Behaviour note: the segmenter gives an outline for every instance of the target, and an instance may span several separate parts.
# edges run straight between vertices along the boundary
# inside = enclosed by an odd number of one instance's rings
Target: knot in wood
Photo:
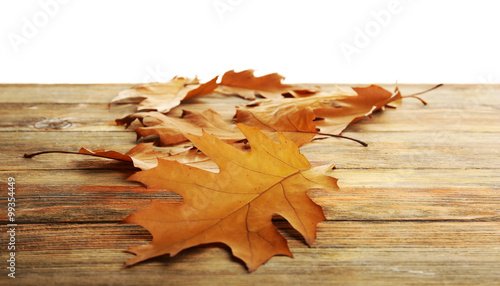
[[[57,129],[55,130],[70,128],[73,124],[69,121],[67,119],[61,118],[50,118],[34,123],[34,127],[38,129]]]

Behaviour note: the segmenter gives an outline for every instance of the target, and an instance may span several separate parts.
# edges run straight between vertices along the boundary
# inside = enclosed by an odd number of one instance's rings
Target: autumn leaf
[[[398,88],[396,87],[394,94],[376,85],[371,85],[367,87],[354,87],[353,90],[358,94],[356,97],[352,97],[336,100],[333,106],[313,108],[317,117],[323,120],[316,120],[316,124],[320,129],[322,133],[339,134],[349,125],[366,117],[370,117],[375,111],[383,109],[386,106],[392,103],[392,106],[396,106],[401,103],[402,96]]]
[[[116,160],[132,164],[134,167],[146,170],[157,166],[158,162],[158,158],[168,159],[171,155],[163,152],[155,151],[152,148],[153,143],[140,143],[124,154],[116,151],[100,149],[91,151],[83,147],[77,152],[72,151],[54,150],[37,152],[29,154],[24,154],[24,158],[32,158],[44,154],[49,154],[53,153],[66,154],[85,155],[103,158]]]
[[[111,150],[100,149],[91,151],[86,148],[82,147],[78,152],[57,150],[43,151],[24,155],[25,158],[32,158],[44,154],[49,154],[54,153],[65,154],[86,155],[90,156],[116,160],[128,163],[139,169],[146,170],[156,167],[158,164],[158,159],[175,161],[192,166],[196,166],[208,169],[214,169],[213,162],[211,162],[209,158],[197,149],[190,146],[173,148],[166,151],[157,151],[153,150],[153,143],[140,143],[127,152],[123,153]]]
[[[322,91],[308,96],[296,98],[287,98],[263,99],[254,100],[243,107],[251,111],[256,111],[264,113],[272,111],[284,106],[295,105],[299,109],[306,108],[308,107],[313,109],[323,107],[335,107],[334,101],[337,100],[349,98],[358,96],[354,90],[350,89],[338,88],[339,87],[325,91]]]
[[[187,248],[210,243],[223,243],[231,248],[233,255],[243,260],[249,271],[254,271],[263,263],[276,255],[292,256],[285,239],[272,224],[272,215],[279,215],[286,219],[304,238],[310,246],[315,241],[317,224],[325,219],[322,209],[307,196],[307,191],[313,188],[337,189],[337,180],[324,174],[332,166],[326,166],[313,168],[294,143],[283,135],[279,134],[279,143],[274,142],[256,128],[238,125],[239,130],[245,135],[251,146],[251,150],[247,152],[236,149],[212,135],[205,133],[201,136],[187,135],[190,141],[217,164],[220,170],[216,173],[184,165],[174,161],[159,160],[158,167],[133,174],[128,180],[141,182],[149,187],[161,187],[180,194],[183,198],[183,202],[178,204],[164,203],[154,201],[150,208],[133,212],[123,222],[141,225],[154,235],[151,244],[132,247],[128,251],[137,255],[126,262],[126,266],[130,266],[153,257],[168,254],[172,256]]]
[[[153,150],[153,143],[140,143],[124,154],[116,151],[95,150],[91,151],[85,148],[80,149],[79,154],[90,155],[98,157],[123,161],[132,163],[134,167],[146,170],[156,167],[158,164],[158,159],[174,161],[188,165],[206,169],[214,169],[214,165],[208,157],[196,148],[189,146],[179,147],[163,151],[157,151]]]
[[[246,70],[239,72],[233,70],[225,72],[221,79],[220,85],[217,89],[217,93],[228,94],[235,94],[247,99],[255,99],[257,94],[267,98],[281,98],[283,93],[284,93],[288,90],[289,86],[282,84],[284,77],[276,73],[269,74],[259,77],[254,77],[254,70]]]
[[[121,125],[130,126],[136,119],[144,126],[135,128],[138,138],[143,138],[154,135],[160,139],[156,142],[161,146],[169,146],[188,141],[187,137],[183,134],[189,133],[197,135],[201,135],[203,130],[208,133],[216,136],[227,143],[232,144],[239,143],[245,140],[244,136],[234,124],[223,119],[221,115],[210,109],[202,112],[188,111],[184,110],[181,117],[168,116],[157,112],[141,112],[129,115],[123,118],[115,120],[117,124]],[[257,127],[275,141],[278,139],[277,131],[284,134],[300,147],[311,140],[317,133],[316,128],[313,122],[315,116],[312,110],[308,108],[299,110],[294,106],[284,106],[284,107],[265,114],[253,114],[244,109],[237,110],[236,116],[236,120],[240,123],[253,127]]]
[[[236,122],[244,124],[248,126],[260,128],[260,130],[267,131],[266,134],[270,132],[280,132],[284,134],[295,143],[299,147],[311,141],[317,134],[315,123],[314,124],[315,115],[311,108],[303,108],[299,110],[296,105],[286,105],[266,113],[253,113],[247,109],[238,109],[235,116]]]
[[[143,112],[132,114],[120,119],[116,119],[116,124],[128,126],[135,120],[139,120],[144,127],[137,127],[135,130],[139,138],[147,137],[153,135],[158,136],[159,140],[158,142],[160,146],[171,146],[189,140],[185,135],[187,133],[201,135],[203,130],[228,142],[234,142],[244,139],[243,134],[238,130],[234,124],[225,121],[220,114],[210,109],[201,112],[183,111],[182,117],[167,116],[157,112]]]
[[[199,85],[192,89],[189,89],[184,97],[181,101],[189,99],[195,96],[202,95],[207,95],[213,93],[218,86],[217,82],[218,76],[216,76],[211,80],[205,83]]]
[[[200,85],[198,79],[189,79],[181,77],[175,77],[170,82],[164,83],[150,83],[131,88],[120,92],[112,101],[115,103],[139,103],[137,110],[140,111],[157,111],[163,113],[167,113],[173,108],[177,106],[183,101],[198,95],[204,95],[213,93],[216,87],[218,86],[216,82],[218,77],[214,78],[208,82]]]
[[[173,77],[169,82],[163,83],[151,83],[139,85],[122,91],[114,98],[113,97],[112,102],[119,103],[139,103],[150,96],[159,96],[162,94],[169,94],[167,95],[175,94],[182,88],[188,85],[195,85],[199,84],[198,78],[192,79],[181,77]]]
[[[268,74],[260,77],[254,77],[254,70],[249,69],[239,72],[235,72],[234,70],[228,71],[222,76],[219,86],[216,90],[217,93],[231,95],[237,95],[250,100],[254,100],[257,94],[258,95],[265,98],[282,98],[286,94],[295,97],[308,96],[317,92],[317,90],[312,88],[301,85],[291,85],[283,84],[282,81],[285,78],[277,73]]]
[[[286,106],[296,106],[297,109],[306,108],[311,108],[316,116],[315,123],[321,133],[330,134],[339,134],[350,124],[372,114],[375,111],[380,109],[389,104],[396,104],[402,97],[398,89],[393,93],[375,85],[370,86],[362,88],[355,88],[351,91],[343,89],[339,89],[327,92],[320,92],[311,96],[298,98],[266,99],[258,100],[251,103],[244,108],[253,114],[257,117],[265,116],[273,111]]]
[[[156,167],[158,164],[158,158],[169,159],[167,158],[171,156],[167,153],[153,150],[153,143],[140,143],[124,154],[116,151],[107,151],[103,149],[95,150],[92,151],[82,147],[79,151],[80,154],[85,154],[103,158],[113,159],[132,163],[134,167],[144,170],[150,169]]]

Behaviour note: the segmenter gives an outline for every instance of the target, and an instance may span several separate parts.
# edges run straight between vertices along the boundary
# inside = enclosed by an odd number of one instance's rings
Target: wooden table
[[[1,119],[0,123],[1,197],[1,268],[0,284],[5,285],[86,285],[90,284],[113,285],[211,284],[300,285],[429,285],[434,284],[463,285],[500,285],[500,85],[447,85],[424,96],[430,105],[424,107],[418,100],[408,99],[396,110],[387,110],[348,128],[344,134],[367,142],[369,146],[365,148],[351,141],[332,138],[315,142],[300,148],[310,161],[317,163],[335,163],[338,169],[331,172],[339,179],[340,191],[333,193],[313,191],[309,194],[323,206],[328,220],[319,225],[317,242],[309,249],[300,236],[282,221],[275,222],[288,240],[295,258],[275,257],[251,274],[222,246],[198,247],[184,251],[175,257],[160,257],[123,270],[123,262],[133,255],[122,251],[130,246],[148,243],[152,237],[140,226],[116,224],[134,210],[147,207],[151,200],[168,199],[170,195],[162,190],[147,190],[137,183],[124,181],[134,170],[114,161],[75,155],[47,154],[29,159],[22,158],[24,153],[54,149],[76,151],[81,147],[126,151],[135,145],[135,133],[114,124],[114,120],[132,112],[135,108],[129,105],[109,106],[110,100],[121,90],[132,85],[16,85],[0,84]],[[8,278],[7,185],[9,176],[16,179],[16,218],[16,280]],[[209,106],[229,118],[243,100],[233,97],[208,96],[194,101],[182,108],[202,110]],[[431,85],[400,85],[404,95],[426,89]]]

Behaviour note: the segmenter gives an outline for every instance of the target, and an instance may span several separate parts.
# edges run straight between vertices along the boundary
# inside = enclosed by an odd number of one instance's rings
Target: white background
[[[199,76],[201,80],[207,80],[227,70],[255,69],[260,74],[278,72],[286,77],[286,82],[353,83],[498,83],[500,79],[500,8],[499,1],[428,1],[408,0],[354,1],[186,0],[182,1],[72,0],[40,0],[36,1],[0,0],[0,83],[135,83],[153,81],[165,81],[174,76]],[[352,47],[357,52],[348,54],[342,47]]]

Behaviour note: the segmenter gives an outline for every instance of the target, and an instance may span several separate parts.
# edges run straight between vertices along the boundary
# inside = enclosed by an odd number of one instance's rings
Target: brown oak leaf
[[[243,135],[235,125],[225,121],[220,114],[210,109],[201,112],[189,111],[184,110],[181,117],[168,116],[157,112],[141,112],[129,115],[121,119],[116,120],[116,124],[128,126],[135,120],[139,120],[144,127],[137,127],[135,130],[139,138],[155,135],[159,137],[158,145],[163,146],[171,146],[188,140],[185,134],[190,133],[198,135],[202,135],[202,129],[211,134],[223,139],[227,142],[234,142],[244,139]]]
[[[257,95],[267,98],[283,98],[283,95],[289,95],[295,97],[308,96],[317,92],[317,90],[308,86],[283,84],[282,81],[285,78],[277,73],[268,74],[260,77],[254,77],[254,70],[249,69],[239,72],[235,72],[234,70],[228,71],[222,76],[219,86],[216,90],[217,93],[240,96],[246,99],[254,100]]]
[[[122,153],[115,151],[107,151],[103,149],[95,150],[92,151],[82,147],[78,153],[84,155],[89,155],[104,158],[117,160],[132,163],[134,167],[146,170],[156,167],[158,164],[158,159],[177,161],[184,164],[213,169],[213,165],[210,161],[208,157],[197,149],[192,147],[184,148],[180,147],[176,150],[170,150],[167,152],[153,150],[153,143],[140,143],[127,152],[126,153]]]
[[[153,257],[168,254],[172,256],[187,248],[210,243],[223,243],[230,247],[233,254],[245,263],[249,271],[254,271],[263,263],[276,255],[292,256],[285,238],[277,231],[272,222],[273,215],[279,215],[287,220],[304,238],[310,246],[315,241],[317,224],[325,219],[322,209],[307,196],[307,191],[314,188],[338,189],[337,179],[324,174],[332,166],[312,167],[306,158],[300,154],[298,147],[284,135],[279,134],[279,143],[274,142],[256,128],[239,125],[241,132],[245,135],[251,146],[251,151],[241,151],[206,133],[201,136],[187,135],[190,141],[217,164],[220,170],[216,173],[184,165],[174,161],[159,160],[158,167],[133,174],[128,180],[141,182],[149,187],[161,187],[177,193],[183,197],[183,202],[175,204],[153,201],[149,208],[133,212],[123,222],[141,225],[153,235],[153,241],[147,245],[133,247],[127,250],[137,255],[127,261],[125,265],[130,266]]]
[[[314,124],[315,115],[312,109],[307,107],[305,108],[299,109],[294,105],[285,105],[266,113],[253,113],[247,109],[238,109],[235,116],[236,122],[244,124],[248,126],[256,127],[263,131],[267,131],[266,134],[270,132],[280,132],[284,134],[300,147],[301,146],[311,141],[317,134],[315,123]]]
[[[115,120],[117,124],[122,125],[129,126],[136,120],[140,121],[143,126],[135,129],[139,139],[153,135],[158,137],[158,145],[163,146],[169,146],[181,143],[188,140],[184,134],[189,133],[197,135],[201,135],[203,130],[208,133],[214,135],[228,143],[235,144],[243,142],[245,138],[238,128],[231,122],[224,120],[220,114],[210,109],[202,112],[188,111],[184,110],[181,117],[168,116],[157,112],[141,112],[129,115],[123,118]],[[310,141],[317,133],[313,121],[315,117],[313,111],[308,108],[299,110],[294,106],[286,106],[265,114],[253,114],[243,109],[237,110],[236,117],[237,122],[253,127],[257,127],[272,139],[277,140],[278,137],[276,132],[282,132],[295,143],[300,146]]]
[[[335,134],[339,134],[349,125],[366,117],[370,117],[376,111],[382,109],[386,106],[391,106],[395,107],[401,103],[402,96],[398,88],[396,86],[395,93],[392,93],[377,85],[371,85],[367,87],[354,87],[353,90],[358,94],[356,97],[352,97],[336,100],[334,103],[334,107],[322,107],[314,108],[314,111],[317,117],[324,119],[322,120],[317,120],[316,124],[323,133]]]
[[[168,153],[152,150],[153,143],[142,143],[133,147],[132,149],[125,153],[121,153],[117,151],[107,150],[104,149],[92,150],[82,147],[78,152],[59,150],[53,150],[37,152],[28,154],[24,154],[24,158],[32,158],[39,155],[52,153],[65,154],[85,155],[90,156],[103,158],[116,160],[128,163],[143,170],[146,170],[157,166],[158,162],[158,158],[168,159],[172,156]]]
[[[164,83],[151,83],[138,86],[120,92],[112,101],[115,103],[135,103],[139,102],[137,109],[139,111],[149,111],[153,110],[163,113],[167,113],[173,108],[177,106],[183,101],[198,95],[212,94],[218,85],[216,82],[218,77],[214,78],[208,82],[200,85],[198,79],[191,79],[180,77],[175,77],[170,82]]]
[[[368,87],[355,88],[351,91],[343,89],[325,92],[320,92],[307,97],[274,99],[264,99],[255,101],[246,106],[245,109],[252,113],[257,117],[261,117],[285,106],[296,106],[297,109],[306,108],[311,108],[316,116],[315,123],[322,133],[333,134],[339,134],[350,124],[372,114],[375,111],[381,109],[385,106],[397,104],[402,97],[398,88],[393,94],[379,86],[372,85]]]
[[[221,77],[220,85],[217,89],[217,93],[228,94],[235,94],[247,99],[255,99],[257,94],[267,98],[281,98],[283,93],[287,92],[290,86],[282,84],[284,77],[276,73],[269,74],[259,77],[254,77],[254,70],[249,69],[240,72],[236,72],[233,70],[228,71]]]
[[[105,158],[118,160],[132,163],[135,167],[140,169],[145,170],[158,166],[158,158],[166,157],[170,156],[167,154],[162,152],[154,151],[152,148],[153,143],[142,143],[135,146],[130,150],[124,154],[116,151],[107,151],[103,149],[95,150],[92,151],[82,147],[79,151],[80,154],[92,155],[93,156]]]

